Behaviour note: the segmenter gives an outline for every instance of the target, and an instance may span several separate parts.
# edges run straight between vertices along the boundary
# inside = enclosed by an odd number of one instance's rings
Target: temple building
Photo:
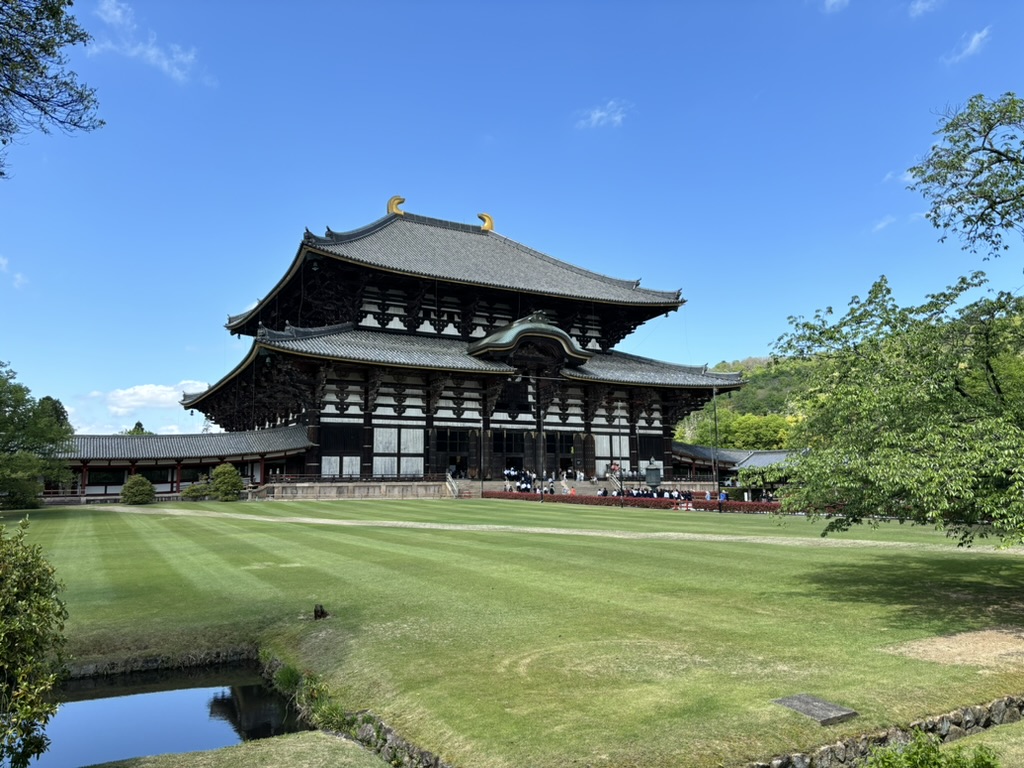
[[[470,225],[414,215],[401,209],[402,197],[389,200],[386,216],[357,230],[316,235],[307,230],[283,276],[251,310],[228,318],[229,332],[252,337],[252,347],[236,367],[204,392],[184,395],[182,406],[201,412],[228,432],[306,428],[307,446],[275,471],[338,479],[406,479],[451,473],[457,477],[500,479],[507,467],[551,474],[571,470],[589,477],[602,476],[615,467],[640,471],[654,465],[672,480],[672,437],[677,421],[718,394],[740,388],[739,374],[711,373],[703,366],[678,365],[615,351],[614,347],[643,323],[682,307],[680,292],[643,288],[639,281],[614,279],[558,260],[496,233],[490,216],[480,213],[481,225]]]

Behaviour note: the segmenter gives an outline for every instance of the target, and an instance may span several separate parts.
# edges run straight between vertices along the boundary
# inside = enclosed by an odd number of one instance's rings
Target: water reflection
[[[205,673],[178,674],[158,673],[128,678],[106,678],[72,682],[62,692],[62,703],[56,716],[46,728],[52,744],[47,753],[31,764],[33,768],[72,768],[140,756],[216,749],[247,741],[305,729],[297,714],[251,670],[220,670],[218,676]]]

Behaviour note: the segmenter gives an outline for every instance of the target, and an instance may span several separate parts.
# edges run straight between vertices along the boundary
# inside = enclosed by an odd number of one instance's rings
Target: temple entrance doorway
[[[572,478],[577,470],[582,468],[576,465],[573,447],[573,433],[565,432],[548,432],[546,435],[545,471],[553,473],[558,478],[564,472]]]

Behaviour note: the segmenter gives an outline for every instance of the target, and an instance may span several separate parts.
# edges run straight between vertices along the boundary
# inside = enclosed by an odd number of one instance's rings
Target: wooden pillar
[[[674,479],[673,466],[673,454],[672,447],[675,429],[675,425],[666,424],[663,417],[662,422],[663,452],[663,469],[662,476],[664,481],[670,481]]]
[[[486,415],[486,406],[481,420],[482,424],[481,437],[481,453],[480,462],[482,479],[491,479],[492,473],[492,464],[493,442],[490,438],[491,434],[490,425],[490,418]]]
[[[182,476],[182,466],[183,460],[179,459],[175,459],[175,478],[172,492],[179,493],[181,492]]]
[[[373,476],[373,437],[372,418],[370,412],[364,413],[363,436],[363,441],[361,455],[360,475],[362,479],[367,479]]]
[[[630,467],[633,472],[640,472],[640,457],[638,447],[638,441],[637,422],[629,419],[629,431],[628,438]]]

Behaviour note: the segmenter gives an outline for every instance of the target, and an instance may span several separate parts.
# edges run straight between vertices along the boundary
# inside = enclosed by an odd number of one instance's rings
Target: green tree
[[[231,463],[224,463],[214,468],[211,474],[212,495],[217,501],[237,501],[244,486],[241,476],[237,469]]]
[[[136,474],[130,475],[122,487],[120,498],[121,503],[128,505],[143,505],[155,502],[155,490],[152,482],[142,475]]]
[[[70,426],[53,406],[54,401],[43,403],[32,398],[28,388],[16,382],[14,373],[6,363],[0,362],[0,508],[21,509],[38,507],[44,480],[69,481],[71,476],[59,454],[67,449],[73,432]]]
[[[41,410],[48,412],[55,422],[64,427],[70,428],[71,426],[69,417],[67,412],[60,400],[49,396],[45,396],[40,398],[38,403]]]
[[[939,230],[959,236],[965,249],[976,253],[980,248],[987,256],[996,255],[1010,247],[1002,239],[1005,232],[1024,233],[1024,101],[1010,91],[993,101],[980,94],[972,97],[964,107],[946,110],[935,134],[943,138],[920,163],[909,169],[914,181],[908,188],[921,192],[931,205],[926,217]]]
[[[123,435],[138,436],[153,435],[156,433],[145,429],[141,421],[136,421],[135,425],[131,428],[123,430],[117,434]]]
[[[895,303],[884,277],[874,284],[864,300],[854,296],[844,317],[833,319],[831,308],[817,312],[813,319],[791,318],[792,331],[779,339],[776,350],[783,354],[816,359],[809,388],[796,399],[799,415],[792,442],[806,448],[791,455],[786,467],[790,481],[780,494],[784,509],[831,518],[825,532],[844,529],[877,516],[934,524],[968,540],[976,533],[994,532],[1008,542],[1024,542],[1024,380],[1020,364],[1024,345],[1024,300],[1002,292],[968,303],[969,292],[986,282],[978,272],[917,306],[902,308]]]
[[[69,12],[73,0],[1,0],[0,5],[0,179],[6,176],[6,150],[19,134],[32,130],[47,133],[53,127],[65,132],[90,131],[104,125],[96,115],[97,105],[94,90],[80,84],[74,72],[68,70],[65,48],[79,44],[85,45],[91,38]]]
[[[43,730],[56,710],[56,704],[48,697],[62,666],[63,630],[68,611],[59,596],[63,588],[57,579],[53,568],[42,556],[40,547],[25,542],[28,521],[24,521],[9,535],[0,524],[0,763],[15,768],[25,768],[31,759],[45,752],[49,742]]]

